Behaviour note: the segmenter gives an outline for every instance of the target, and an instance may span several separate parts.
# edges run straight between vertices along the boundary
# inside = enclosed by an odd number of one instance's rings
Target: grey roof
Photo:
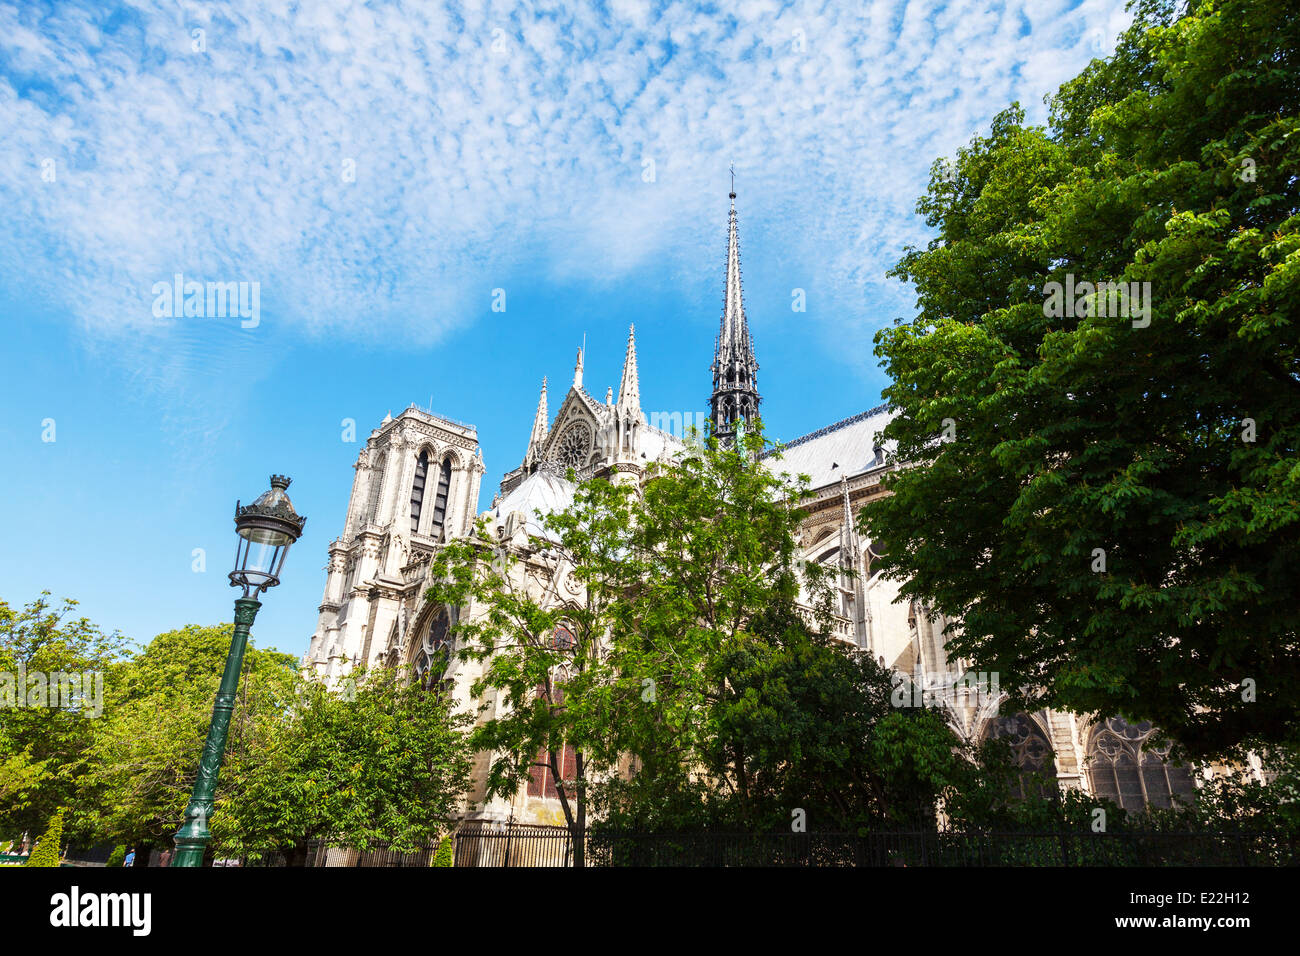
[[[793,475],[808,474],[813,489],[840,482],[841,477],[852,478],[882,465],[884,461],[877,458],[875,447],[882,445],[887,457],[892,459],[896,444],[892,441],[883,442],[877,437],[895,414],[886,403],[786,443],[780,451],[781,459],[777,460],[771,452],[764,456],[765,464],[776,473],[785,472]]]
[[[495,528],[503,527],[510,513],[519,512],[525,516],[526,533],[534,536],[547,537],[536,513],[547,514],[562,511],[572,505],[576,486],[548,469],[540,469],[527,477],[498,503],[497,507],[489,511],[489,524]]]

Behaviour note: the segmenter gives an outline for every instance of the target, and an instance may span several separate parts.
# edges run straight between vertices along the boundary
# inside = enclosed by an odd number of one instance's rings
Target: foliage
[[[443,836],[439,842],[438,847],[432,859],[431,866],[436,867],[450,867],[454,866],[454,859],[452,839],[450,836]]]
[[[939,234],[925,249],[910,249],[891,274],[916,286],[918,315],[876,335],[877,350],[894,382],[885,393],[899,414],[885,430],[909,465],[886,479],[891,495],[869,506],[862,519],[904,592],[963,624],[948,634],[950,652],[996,673],[1017,704],[1150,719],[1195,755],[1222,752],[1250,738],[1278,743],[1300,719],[1300,663],[1294,597],[1300,588],[1300,388],[1296,327],[1300,270],[1300,16],[1285,0],[1142,1],[1112,57],[1094,62],[1053,97],[1048,128],[1026,127],[1018,106],[1004,112],[948,166],[937,162],[919,209]],[[1120,314],[1109,296],[1079,297],[1079,309],[1056,314],[1048,282],[1065,284],[1072,281],[1149,283],[1149,313]]]
[[[1253,754],[1243,747],[1229,755],[1231,762],[1218,768],[1210,779],[1203,781],[1194,803],[1186,809],[1148,811],[1152,825],[1168,827],[1191,827],[1207,830],[1226,830],[1287,835],[1293,840],[1300,838],[1300,746],[1291,741],[1283,744],[1260,748]],[[1264,780],[1260,780],[1252,769],[1252,755],[1264,770]]]
[[[539,517],[543,535],[498,545],[480,525],[474,538],[446,545],[435,559],[430,600],[463,609],[455,629],[462,658],[486,662],[472,693],[496,692],[504,704],[503,713],[480,724],[473,736],[474,747],[495,753],[488,779],[489,795],[513,795],[538,765],[550,767],[570,828],[584,830],[589,763],[607,775],[626,753],[635,754],[643,773],[681,780],[707,752],[714,734],[707,703],[731,692],[706,663],[732,641],[744,641],[752,621],[794,601],[799,589],[793,570],[798,513],[781,480],[753,463],[765,444],[757,431],[729,451],[710,439],[676,465],[663,468],[638,495],[632,486],[593,479],[578,485],[571,508]],[[582,599],[560,607],[535,597],[547,583],[565,574],[581,585]],[[710,772],[726,774],[740,757],[713,746]],[[567,744],[575,750],[576,779],[566,780],[559,757]],[[524,549],[539,550],[530,564],[520,558]]]
[[[450,700],[404,681],[390,669],[358,673],[358,680],[335,693],[314,681],[301,686],[291,715],[275,726],[257,748],[241,754],[231,767],[232,784],[215,806],[212,825],[215,846],[223,855],[255,857],[280,850],[293,862],[305,859],[308,840],[328,836],[331,845],[364,850],[383,842],[396,851],[415,851],[442,830],[468,785],[469,759],[463,727],[467,719],[452,715]]]
[[[189,626],[158,635],[139,655],[111,667],[106,690],[105,714],[98,722],[90,753],[91,761],[81,782],[87,804],[95,808],[86,814],[100,838],[115,839],[146,851],[151,847],[169,847],[191,794],[216,695],[235,625],[228,623],[212,627]],[[235,768],[265,749],[275,728],[285,719],[299,681],[292,656],[248,644],[218,786],[218,803],[239,783]]]
[[[890,672],[825,636],[832,611],[825,569],[811,565],[798,575],[799,531],[807,480],[782,474],[772,448],[755,428],[729,449],[708,438],[650,476],[642,491],[596,479],[577,484],[572,508],[539,517],[542,534],[502,549],[481,526],[475,539],[450,543],[436,556],[429,599],[461,609],[455,629],[462,657],[486,662],[473,693],[496,690],[507,705],[474,731],[474,746],[495,754],[488,780],[489,794],[512,797],[538,763],[558,769],[557,755],[566,743],[577,749],[579,776],[557,786],[570,827],[583,829],[589,801],[613,829],[788,828],[796,816],[828,829],[932,815],[938,796],[966,771],[961,749],[935,712],[892,708]],[[567,573],[581,585],[582,601],[553,607],[553,583]],[[574,639],[560,647],[552,638],[561,622]],[[538,552],[527,564],[521,544]]]
[[[61,808],[73,804],[95,729],[93,701],[75,699],[61,706],[49,707],[44,699],[36,706],[26,706],[27,701],[16,701],[17,707],[0,707],[0,833],[35,832]],[[0,674],[13,683],[12,693],[18,693],[17,678],[20,668],[28,675],[103,674],[125,649],[125,641],[117,634],[106,635],[86,618],[70,618],[77,602],[66,599],[58,609],[51,605],[46,592],[19,610],[0,599]],[[80,835],[75,812],[68,825],[74,836]]]
[[[62,839],[64,810],[60,808],[51,819],[46,830],[37,842],[29,857],[23,865],[31,867],[60,867],[61,857],[60,847]]]
[[[699,830],[789,833],[796,821],[809,832],[850,832],[874,828],[928,828],[934,825],[936,808],[946,793],[967,786],[979,776],[970,751],[957,740],[937,710],[893,706],[894,677],[870,657],[844,648],[819,635],[792,630],[778,646],[752,641],[750,647],[723,656],[716,664],[736,693],[717,701],[711,709],[718,733],[710,744],[726,752],[743,753],[744,800],[739,790],[707,786],[690,774],[666,778],[640,773],[627,780],[611,780],[598,789],[605,829],[679,832]],[[705,749],[703,759],[717,766],[719,757]]]
[[[122,844],[118,844],[111,852],[105,864],[106,868],[119,868],[123,866],[126,854],[126,846]]]

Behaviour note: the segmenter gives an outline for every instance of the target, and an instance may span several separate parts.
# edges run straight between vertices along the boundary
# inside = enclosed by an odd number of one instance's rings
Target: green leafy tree
[[[334,692],[313,681],[302,686],[289,719],[277,724],[264,745],[243,752],[231,766],[231,787],[214,808],[213,830],[216,849],[226,855],[256,857],[275,851],[284,853],[290,865],[302,865],[311,839],[328,838],[330,845],[365,850],[381,843],[406,853],[417,850],[443,830],[469,783],[469,753],[463,728],[467,718],[453,714],[450,699],[403,680],[389,668],[360,673]]]
[[[450,836],[444,836],[439,842],[438,847],[431,863],[432,867],[450,867],[454,866],[454,859],[452,839]]]
[[[868,770],[876,724],[928,722],[934,715],[888,715],[889,678],[882,669],[816,636],[827,630],[832,609],[824,569],[807,567],[801,593],[797,541],[806,482],[755,462],[770,447],[756,429],[731,450],[706,439],[676,464],[659,468],[640,491],[595,479],[576,486],[572,508],[540,517],[542,534],[531,539],[532,565],[490,539],[482,527],[474,539],[449,544],[435,559],[430,600],[458,606],[460,654],[486,663],[474,694],[495,688],[509,705],[474,730],[473,744],[496,755],[488,777],[489,794],[511,797],[539,764],[552,772],[569,827],[585,833],[587,800],[594,797],[607,822],[672,829],[724,824],[751,828],[789,824],[791,811],[821,800],[827,820],[848,821],[902,811],[904,786],[895,791]],[[583,602],[563,607],[537,595],[559,574],[569,574],[583,585]],[[565,780],[558,757],[566,744],[577,750],[577,780]],[[918,753],[940,740],[941,753],[952,756],[951,735],[931,738]],[[628,781],[615,772],[629,756],[634,772]]]
[[[895,705],[897,700],[912,700],[911,686],[865,655],[809,630],[802,621],[792,621],[776,641],[760,635],[733,646],[708,663],[713,672],[725,675],[731,692],[708,705],[715,733],[703,749],[702,765],[723,765],[727,754],[744,753],[745,795],[728,786],[704,786],[687,776],[656,777],[642,772],[628,780],[612,780],[599,789],[604,827],[614,830],[789,832],[796,819],[809,831],[846,832],[879,827],[932,828],[944,796],[965,789],[981,777],[971,749],[960,744],[937,709]]]
[[[434,558],[435,585],[427,592],[430,600],[465,609],[455,628],[462,658],[485,662],[483,673],[470,690],[476,697],[491,689],[503,701],[505,713],[478,724],[470,735],[473,749],[496,754],[488,770],[487,795],[511,797],[538,767],[552,776],[567,824],[575,836],[575,865],[582,867],[586,824],[588,765],[593,755],[607,766],[618,758],[606,748],[607,733],[597,725],[588,699],[605,692],[616,674],[600,644],[608,626],[613,582],[601,574],[617,563],[615,554],[624,545],[634,503],[628,489],[600,481],[581,487],[572,509],[544,518],[548,537],[530,542],[544,550],[543,564],[551,574],[567,571],[587,586],[585,602],[556,607],[535,599],[528,579],[539,571],[528,568],[515,552],[492,541],[481,523],[473,536],[448,543]],[[575,768],[572,778],[565,773],[565,748],[573,748]]]
[[[122,844],[118,844],[112,851],[105,864],[106,868],[121,868],[124,864],[126,853],[126,846]]]
[[[136,656],[110,669],[104,716],[98,721],[84,784],[86,795],[88,823],[97,835],[135,846],[144,860],[150,849],[169,849],[193,787],[217,689],[235,625],[223,624],[213,627],[188,626],[159,635]],[[217,807],[240,782],[234,769],[265,750],[287,715],[300,680],[293,656],[251,646],[247,649],[219,785]]]
[[[1174,828],[1235,831],[1266,834],[1295,846],[1300,833],[1300,747],[1293,741],[1264,748],[1253,754],[1241,747],[1230,754],[1230,762],[1220,766],[1208,780],[1203,780],[1194,803],[1185,808],[1151,810],[1147,813],[1153,825]],[[1263,780],[1251,769],[1252,756],[1264,769]]]
[[[59,608],[51,605],[46,592],[19,610],[0,600],[0,693],[16,697],[0,706],[0,831],[14,836],[37,832],[61,807],[75,805],[97,723],[98,702],[81,696],[63,700],[65,683],[61,682],[59,699],[37,694],[40,699],[17,700],[20,670],[27,677],[29,697],[38,674],[46,687],[55,675],[77,675],[77,685],[82,692],[89,683],[93,698],[94,688],[127,647],[119,634],[105,634],[86,618],[72,618],[77,602],[67,599]],[[69,829],[76,835],[82,835],[74,812]]]
[[[877,334],[877,351],[893,380],[886,396],[899,413],[887,430],[907,466],[886,479],[892,495],[869,506],[862,519],[906,593],[963,622],[949,636],[949,652],[997,673],[1018,704],[1151,719],[1195,755],[1223,752],[1243,740],[1282,741],[1300,718],[1300,653],[1294,595],[1300,592],[1300,377],[1295,320],[1300,313],[1300,16],[1284,0],[1230,0],[1186,3],[1143,0],[1112,58],[1095,61],[1053,97],[1048,128],[1026,127],[1018,107],[1005,111],[949,165],[937,163],[918,209],[938,234],[926,249],[910,249],[892,273],[917,288],[918,315]],[[1081,285],[1124,282],[1126,299]]]
[[[37,842],[30,855],[23,865],[31,867],[59,867],[61,862],[61,848],[64,810],[60,809],[51,819],[47,828]]]

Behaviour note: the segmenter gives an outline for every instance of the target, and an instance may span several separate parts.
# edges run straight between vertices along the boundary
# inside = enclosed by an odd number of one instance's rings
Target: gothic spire
[[[545,438],[547,433],[549,419],[547,389],[547,380],[544,376],[530,439],[530,444],[540,445]]]
[[[857,535],[856,524],[851,502],[851,498],[848,486],[848,478],[846,474],[841,474],[842,515],[841,536],[841,561],[847,567],[856,568],[860,557],[860,543]]]
[[[573,387],[579,389],[583,387],[584,355],[584,348],[579,348],[577,352],[577,356],[574,374]]]
[[[549,419],[547,389],[547,380],[545,376],[542,383],[538,406],[536,412],[524,461],[525,468],[531,466],[541,453],[542,446],[547,436]]]
[[[757,418],[760,399],[756,383],[757,363],[754,356],[743,301],[737,220],[733,174],[733,185],[730,195],[729,233],[723,308],[712,368],[713,378],[713,392],[710,403],[714,435],[723,440],[734,438],[739,420],[752,421]]]
[[[639,413],[640,409],[639,383],[634,332],[634,326],[630,326],[624,365],[618,396],[618,409],[623,410],[628,410]]]

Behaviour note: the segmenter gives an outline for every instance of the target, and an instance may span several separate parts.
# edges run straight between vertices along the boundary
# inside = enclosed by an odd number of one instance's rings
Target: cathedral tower
[[[760,401],[756,381],[758,366],[754,355],[743,304],[737,220],[733,174],[726,273],[722,317],[712,366],[713,390],[710,405],[713,435],[725,442],[733,441],[740,421],[752,422],[758,418]]]

